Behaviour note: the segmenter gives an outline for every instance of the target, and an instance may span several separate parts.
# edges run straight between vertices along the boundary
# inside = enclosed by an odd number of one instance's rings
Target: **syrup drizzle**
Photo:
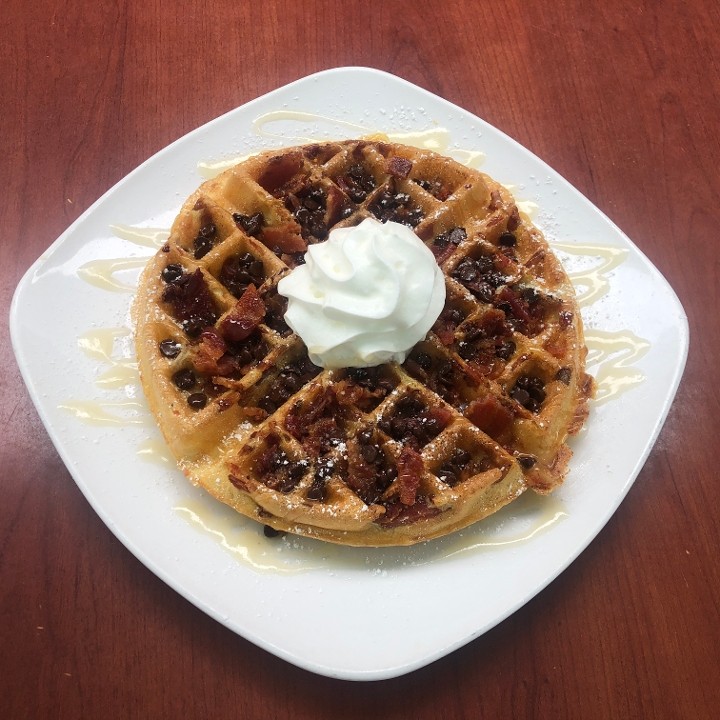
[[[586,331],[585,339],[588,349],[587,364],[589,368],[595,367],[594,374],[597,388],[594,403],[600,404],[612,399],[644,381],[646,376],[634,365],[650,350],[650,343],[628,331],[611,332],[594,329]]]
[[[627,258],[629,250],[625,248],[588,244],[576,244],[556,242],[551,242],[553,249],[575,256],[586,258],[598,259],[600,262],[587,269],[581,269],[568,271],[568,275],[576,289],[578,302],[581,307],[587,307],[606,295],[610,288],[610,273],[620,265]]]
[[[273,539],[266,538],[260,525],[209,497],[186,500],[173,508],[176,513],[202,534],[212,537],[227,551],[257,571],[289,574],[317,570],[353,569],[378,574],[385,574],[406,566],[421,566],[478,552],[520,546],[545,532],[569,516],[558,496],[540,497],[532,493],[525,493],[510,505],[484,521],[444,538],[400,549],[390,548],[355,548],[327,543],[309,538],[289,534]],[[514,529],[508,533],[506,525],[511,525]]]

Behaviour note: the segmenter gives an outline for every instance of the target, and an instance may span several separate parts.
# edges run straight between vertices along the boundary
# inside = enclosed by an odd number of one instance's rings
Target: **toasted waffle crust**
[[[166,243],[144,270],[134,308],[139,366],[148,403],[180,467],[190,480],[238,511],[276,529],[348,545],[375,546],[410,544],[447,534],[495,512],[529,488],[546,494],[563,481],[570,453],[565,440],[584,423],[593,382],[584,371],[585,348],[581,320],[571,283],[539,231],[520,213],[510,193],[491,178],[432,152],[387,142],[358,140],[300,146],[256,155],[203,184],[184,204]],[[430,248],[446,276],[446,306],[428,336],[414,347],[405,363],[366,369],[323,370],[309,362],[304,344],[284,323],[285,300],[276,292],[279,279],[302,261],[307,245],[324,241],[333,227],[355,225],[367,216],[408,224]]]

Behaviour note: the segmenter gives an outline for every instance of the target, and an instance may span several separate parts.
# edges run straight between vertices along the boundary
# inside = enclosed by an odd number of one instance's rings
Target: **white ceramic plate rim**
[[[366,68],[337,68],[303,78],[228,113],[177,140],[138,167],[104,195],[64,232],[25,274],[16,291],[10,313],[11,336],[17,360],[35,406],[68,470],[99,516],[136,557],[184,597],[240,635],[296,665],[324,675],[353,680],[382,679],[400,675],[430,663],[482,634],[527,602],[565,569],[601,530],[626,495],[653,446],[677,389],[687,357],[688,332],[686,315],[670,286],[632,242],[586,199],[537,157],[475,116],[393,75]],[[109,436],[58,414],[58,393],[36,356],[38,310],[50,289],[68,289],[56,303],[94,302],[96,291],[63,268],[99,237],[96,225],[109,211],[117,222],[140,223],[150,215],[133,216],[133,207],[121,205],[127,195],[143,205],[149,187],[167,184],[157,208],[157,215],[180,203],[201,180],[195,173],[196,163],[267,146],[269,140],[252,136],[252,119],[271,110],[326,114],[334,103],[335,118],[346,112],[383,132],[423,130],[430,121],[452,129],[453,139],[464,133],[460,144],[485,151],[487,158],[482,168],[505,183],[521,183],[516,194],[541,206],[549,215],[537,219],[550,238],[573,243],[573,221],[593,230],[594,241],[627,250],[628,260],[610,276],[611,289],[590,322],[598,327],[625,323],[650,335],[650,350],[640,364],[646,380],[617,401],[597,408],[584,435],[576,442],[571,476],[561,492],[567,518],[521,546],[403,564],[396,554],[373,553],[362,568],[341,562],[291,575],[263,573],[241,563],[170,511],[178,493],[186,492],[184,478],[172,469],[156,480],[132,451],[137,438],[132,429]],[[168,512],[155,518],[129,512],[97,474],[98,453],[114,447],[118,453],[118,471],[151,480],[134,488],[140,502],[161,507],[167,498]],[[79,327],[61,319],[44,327],[44,341],[55,340],[59,358],[73,364]],[[653,296],[652,306],[627,310],[627,294],[638,284]],[[67,378],[68,392],[92,383],[92,371],[83,366],[76,377]],[[149,541],[155,532],[158,546],[169,539],[187,553],[179,560]],[[601,469],[610,479],[605,489],[582,487]],[[621,460],[597,459],[612,442],[622,445]],[[247,606],[229,608],[225,594],[242,589]],[[366,602],[375,602],[367,624],[357,620]],[[308,614],[322,616],[321,628],[303,626]],[[439,612],[454,598],[463,612]],[[628,439],[613,435],[620,419]],[[168,175],[168,164],[185,168]],[[429,630],[423,626],[432,618],[438,627]],[[468,604],[467,592],[477,598],[477,605]],[[111,322],[123,321],[115,309]]]

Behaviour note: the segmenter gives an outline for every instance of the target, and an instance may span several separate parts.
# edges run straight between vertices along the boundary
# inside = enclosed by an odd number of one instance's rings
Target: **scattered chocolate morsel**
[[[212,250],[216,236],[217,229],[214,223],[208,222],[201,227],[199,232],[193,243],[195,259],[200,259]]]
[[[521,405],[531,412],[537,413],[545,399],[546,395],[544,388],[544,383],[539,377],[524,375],[519,377],[509,394],[515,400]]]
[[[413,205],[409,194],[396,191],[393,183],[378,193],[369,207],[370,211],[382,222],[392,221],[407,225],[412,228],[418,225],[424,216],[422,208]]]
[[[429,354],[421,351],[418,351],[412,355],[412,358],[423,370],[428,371],[432,368],[433,363],[432,358]]]
[[[339,186],[348,196],[355,203],[359,203],[365,200],[367,196],[376,186],[375,180],[372,174],[362,165],[358,163],[351,166],[345,175],[338,177],[337,181]]]
[[[528,470],[533,467],[537,460],[536,456],[529,454],[518,454],[517,457],[518,462],[524,470]]]
[[[326,486],[329,478],[332,475],[334,467],[334,461],[324,458],[318,461],[314,474],[312,483],[306,494],[307,499],[315,501],[324,501],[327,496],[327,490]]]
[[[310,187],[299,190],[296,194],[289,194],[285,201],[286,208],[293,213],[294,217],[301,227],[301,234],[303,238],[313,237],[319,240],[324,240],[328,234],[328,228],[325,222],[325,216],[327,205],[327,199],[325,191],[320,187]]]
[[[438,247],[444,248],[450,244],[457,246],[464,240],[467,238],[467,233],[465,229],[461,227],[455,227],[435,237],[433,244]]]
[[[188,405],[194,410],[198,410],[202,409],[206,406],[208,399],[207,394],[200,392],[196,392],[188,396],[187,401]]]
[[[162,247],[161,250],[163,253],[167,253],[170,251],[170,247],[169,243],[165,243]]]
[[[174,383],[179,389],[187,391],[196,386],[197,379],[193,371],[188,368],[180,370],[173,374],[172,379]]]
[[[162,355],[168,359],[172,359],[178,356],[182,348],[181,344],[172,339],[167,339],[159,342],[159,349]]]
[[[503,360],[509,360],[512,356],[516,349],[516,343],[511,340],[502,340],[496,348],[495,355],[499,358]]]
[[[263,263],[249,252],[227,257],[222,266],[218,278],[223,285],[236,297],[240,297],[250,284],[261,285],[265,278]]]
[[[232,217],[235,224],[247,234],[247,235],[255,237],[258,235],[265,223],[263,214],[258,212],[252,215],[246,215],[239,213],[233,213]]]
[[[440,480],[451,487],[455,485],[462,479],[463,471],[467,468],[471,461],[471,454],[463,448],[457,447],[453,454],[442,466],[437,474]]]
[[[561,382],[566,385],[568,385],[570,381],[572,374],[571,368],[567,367],[562,367],[564,368],[559,369],[556,374],[555,379]]]
[[[268,525],[263,525],[263,532],[266,538],[275,538],[284,535],[284,533]]]
[[[412,180],[424,190],[435,197],[437,199],[444,202],[451,194],[451,189],[444,185],[440,179],[432,179],[432,180],[420,178],[416,178]]]
[[[506,231],[501,234],[498,239],[498,245],[502,247],[514,247],[516,244],[516,236],[511,232]]]
[[[453,278],[457,280],[481,300],[485,302],[492,302],[496,289],[507,283],[507,277],[496,269],[492,257],[486,256],[481,256],[477,258],[467,257],[462,260],[451,274]]]
[[[167,283],[173,283],[179,279],[183,276],[183,269],[181,265],[177,264],[169,264],[162,270],[161,275],[162,280]]]
[[[162,295],[162,301],[170,305],[175,319],[179,321],[185,332],[192,337],[196,337],[205,328],[213,324],[217,319],[217,309],[212,295],[201,271],[198,267],[193,274],[183,274],[175,281],[167,285]]]
[[[272,413],[293,395],[309,380],[319,373],[320,369],[314,365],[305,357],[296,362],[282,368],[263,397],[258,402],[258,406],[267,412]]]

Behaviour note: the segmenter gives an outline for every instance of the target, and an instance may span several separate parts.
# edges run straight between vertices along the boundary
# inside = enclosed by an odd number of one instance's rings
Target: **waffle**
[[[169,239],[144,270],[134,308],[139,366],[148,403],[183,473],[214,497],[272,529],[355,546],[407,545],[447,534],[495,512],[528,489],[547,494],[562,482],[571,453],[565,439],[583,426],[593,382],[584,371],[585,348],[581,320],[571,283],[539,231],[520,213],[509,191],[487,176],[438,154],[376,139],[315,144],[262,153],[236,165],[203,185],[185,202],[172,227]],[[309,244],[325,241],[331,228],[355,225],[370,216],[409,225],[433,252],[447,282],[445,307],[429,334],[413,348],[403,364],[324,370],[310,363],[304,343],[283,321],[287,302],[277,291],[277,281],[300,263]]]

